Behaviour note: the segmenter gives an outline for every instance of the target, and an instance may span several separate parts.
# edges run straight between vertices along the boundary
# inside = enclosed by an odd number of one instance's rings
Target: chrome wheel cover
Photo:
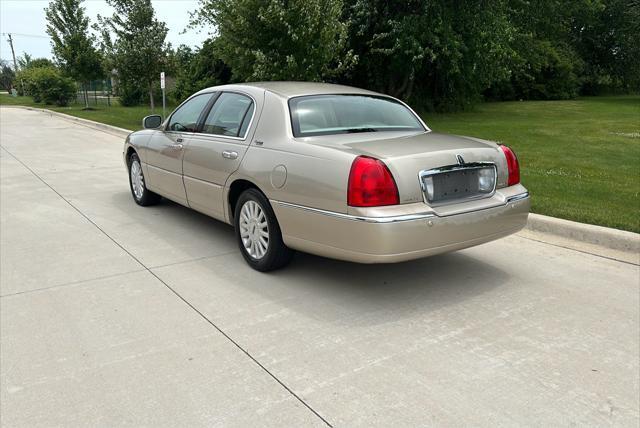
[[[269,244],[269,230],[267,220],[264,211],[256,201],[248,200],[241,208],[239,221],[240,235],[243,245],[247,253],[253,258],[258,260],[263,258],[267,251]]]
[[[134,160],[131,164],[130,171],[130,175],[132,187],[133,192],[136,199],[138,200],[142,198],[144,191],[144,178],[143,178],[141,166],[138,160]]]

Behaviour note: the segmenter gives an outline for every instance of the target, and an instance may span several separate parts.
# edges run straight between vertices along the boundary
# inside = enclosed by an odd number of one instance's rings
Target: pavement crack
[[[216,324],[181,295],[173,288],[120,243],[77,207],[60,193],[20,159],[4,147],[0,145],[3,150],[18,162],[46,186],[57,195],[105,236],[140,265],[146,271],[154,277],[169,290],[221,334],[252,361],[291,395],[323,422],[329,428],[334,426],[329,422],[274,374],[261,363],[247,350]]]

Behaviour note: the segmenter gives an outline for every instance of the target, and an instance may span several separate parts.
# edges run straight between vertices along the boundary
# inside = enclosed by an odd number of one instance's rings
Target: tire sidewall
[[[142,196],[138,199],[135,194],[132,181],[131,174],[131,167],[134,161],[138,162],[141,168],[142,168],[141,162],[137,154],[133,152],[128,160],[128,177],[130,186],[130,190],[133,198],[135,202],[139,205],[144,206],[149,205],[149,191],[146,187],[146,179],[141,169],[141,172],[143,179],[143,191]]]
[[[248,264],[253,268],[259,271],[268,271],[278,267],[276,265],[279,251],[289,251],[284,244],[282,240],[280,228],[272,208],[266,197],[260,192],[254,189],[248,189],[239,196],[234,212],[234,223],[236,238],[242,255]],[[258,203],[265,214],[269,232],[269,240],[267,250],[264,256],[260,259],[256,259],[250,256],[244,247],[240,233],[240,215],[243,205],[250,200]]]

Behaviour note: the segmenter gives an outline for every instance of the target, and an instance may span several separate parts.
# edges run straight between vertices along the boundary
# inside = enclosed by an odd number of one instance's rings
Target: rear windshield
[[[389,98],[358,95],[315,95],[311,96],[296,97],[289,100],[289,105],[291,116],[294,136],[299,137],[366,132],[399,131],[425,131],[424,127],[413,113],[401,103]]]

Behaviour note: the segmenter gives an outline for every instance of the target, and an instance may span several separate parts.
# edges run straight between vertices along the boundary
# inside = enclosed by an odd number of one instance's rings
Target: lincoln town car
[[[157,115],[144,117],[143,129],[127,136],[123,152],[133,199],[140,206],[150,206],[165,198],[232,225],[242,256],[252,268],[265,272],[287,265],[295,250],[332,258],[363,263],[391,263],[415,259],[474,246],[512,234],[525,227],[530,206],[529,194],[520,182],[519,163],[515,153],[509,147],[482,139],[434,133],[408,105],[387,95],[346,86],[303,82],[265,82],[210,87],[191,96],[165,119]]]

